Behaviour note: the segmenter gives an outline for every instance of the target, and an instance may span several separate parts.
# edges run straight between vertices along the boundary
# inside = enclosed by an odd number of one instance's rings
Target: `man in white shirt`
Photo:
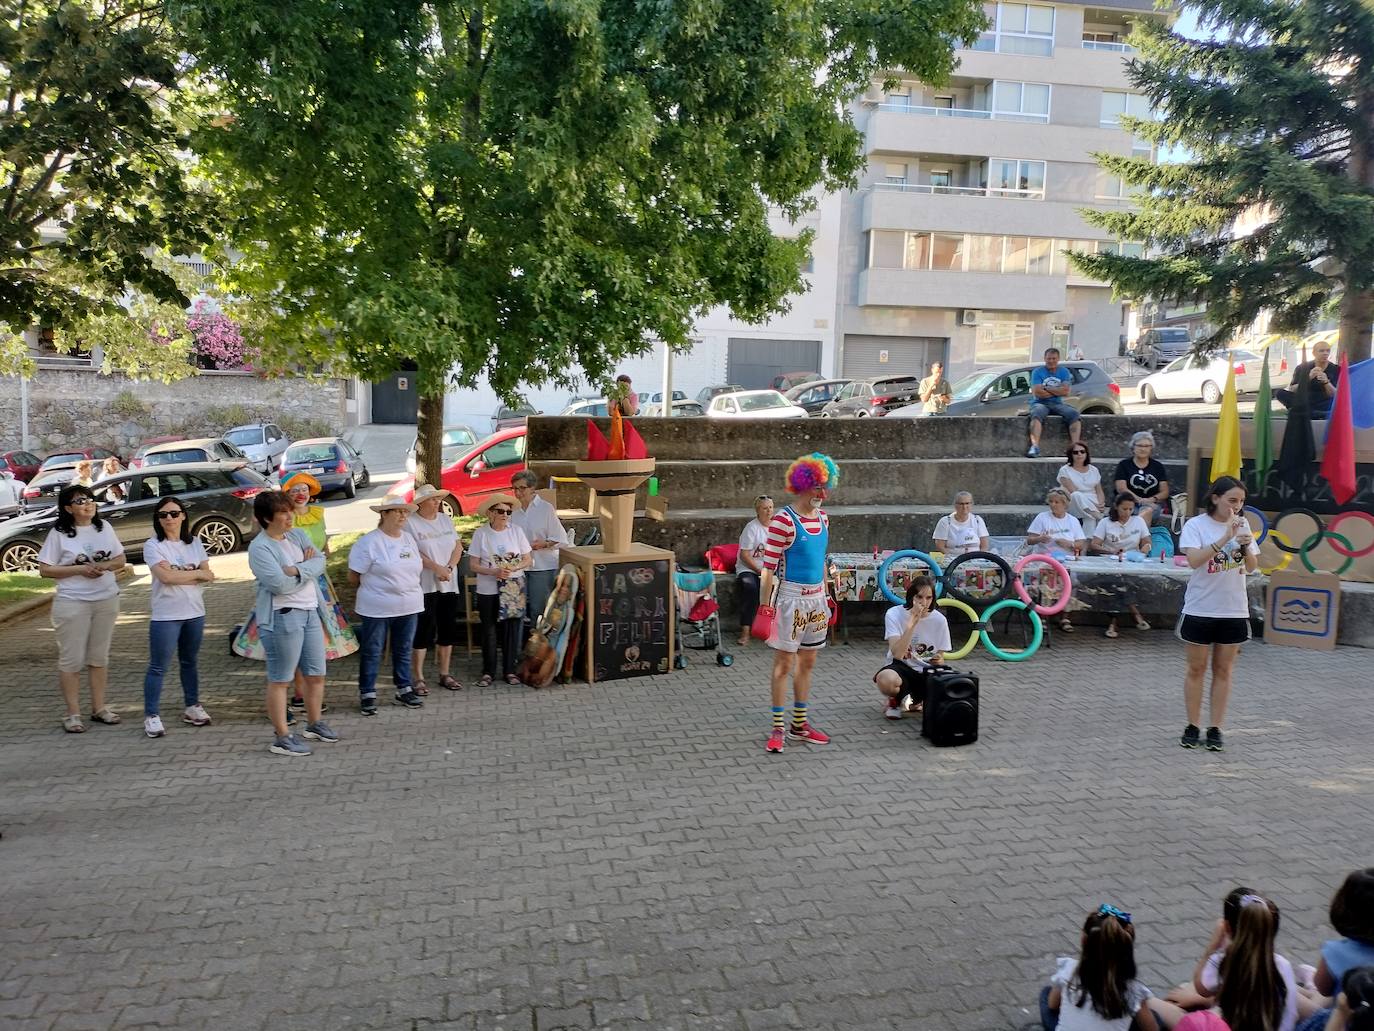
[[[532,565],[526,572],[527,605],[525,635],[533,629],[542,613],[555,584],[559,568],[559,549],[569,543],[566,531],[558,519],[556,509],[536,493],[537,477],[527,469],[512,475],[511,486],[520,506],[512,514],[511,523],[522,530],[530,543],[532,552]]]

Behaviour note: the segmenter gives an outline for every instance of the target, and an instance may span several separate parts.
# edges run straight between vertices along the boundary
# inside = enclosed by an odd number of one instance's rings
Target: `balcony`
[[[946,195],[1032,199],[1044,199],[1044,189],[1032,189],[952,186],[916,183],[878,182],[872,185],[873,190],[940,195]]]
[[[967,308],[1032,312],[1054,312],[1065,309],[1068,279],[1062,275],[1041,276],[970,272],[868,268],[859,273],[857,304],[861,306],[910,308]]]
[[[1028,199],[1029,191],[997,191],[981,188],[931,188],[924,185],[905,189],[893,189],[876,185],[862,200],[861,230],[883,229],[999,233],[1071,239],[1093,238],[1101,234],[1083,221],[1078,209],[1091,204],[1083,201],[1068,202],[1039,199],[1039,195]]]
[[[988,120],[1048,123],[1050,114],[996,111],[975,108],[937,107],[898,103],[876,103],[876,108],[880,111],[889,111],[903,114],[920,115],[939,118]]]
[[[1123,42],[1112,41],[1096,39],[1085,36],[1082,40],[1081,47],[1085,50],[1107,52],[1121,54],[1132,54],[1136,52],[1136,48]]]

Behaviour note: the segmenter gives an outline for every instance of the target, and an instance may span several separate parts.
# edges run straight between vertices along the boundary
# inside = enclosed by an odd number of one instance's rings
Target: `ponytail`
[[[1135,931],[1129,916],[1110,906],[1105,905],[1088,917],[1084,925],[1081,955],[1073,981],[1079,990],[1076,1005],[1082,1008],[1090,997],[1093,1010],[1104,1019],[1115,1020],[1131,1016],[1127,997],[1130,983],[1135,979],[1137,971],[1133,950]]]
[[[1217,999],[1223,1017],[1234,1031],[1277,1031],[1283,1017],[1287,989],[1280,975],[1274,956],[1275,939],[1279,922],[1279,909],[1273,902],[1245,889],[1237,889],[1227,896],[1224,913],[1232,931],[1231,940],[1221,961],[1219,971],[1220,984]]]

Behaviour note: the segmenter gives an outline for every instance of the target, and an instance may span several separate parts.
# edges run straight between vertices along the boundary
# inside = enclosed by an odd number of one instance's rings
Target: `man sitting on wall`
[[[1044,365],[1031,373],[1031,392],[1033,399],[1029,415],[1029,446],[1026,457],[1038,457],[1040,453],[1039,442],[1045,419],[1050,415],[1058,415],[1067,426],[1071,444],[1078,444],[1081,433],[1081,415],[1067,401],[1072,389],[1073,379],[1069,370],[1060,367],[1060,350],[1051,346],[1044,353]]]
[[[1331,347],[1329,343],[1323,342],[1313,346],[1313,360],[1299,364],[1295,369],[1289,388],[1275,391],[1274,397],[1286,408],[1292,408],[1305,375],[1308,388],[1310,415],[1311,419],[1328,419],[1340,376],[1340,366],[1330,363]]]

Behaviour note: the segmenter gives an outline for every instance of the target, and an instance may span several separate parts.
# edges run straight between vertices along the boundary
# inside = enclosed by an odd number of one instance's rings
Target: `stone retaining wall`
[[[217,436],[238,422],[275,421],[293,437],[336,434],[345,428],[345,389],[343,380],[308,381],[296,378],[265,379],[253,374],[202,372],[171,384],[133,380],[121,375],[104,375],[95,370],[41,368],[29,382],[29,427],[32,450],[42,454],[77,446],[107,446],[125,456],[146,438],[158,436]],[[19,447],[21,434],[21,381],[16,377],[0,377],[0,447]]]

